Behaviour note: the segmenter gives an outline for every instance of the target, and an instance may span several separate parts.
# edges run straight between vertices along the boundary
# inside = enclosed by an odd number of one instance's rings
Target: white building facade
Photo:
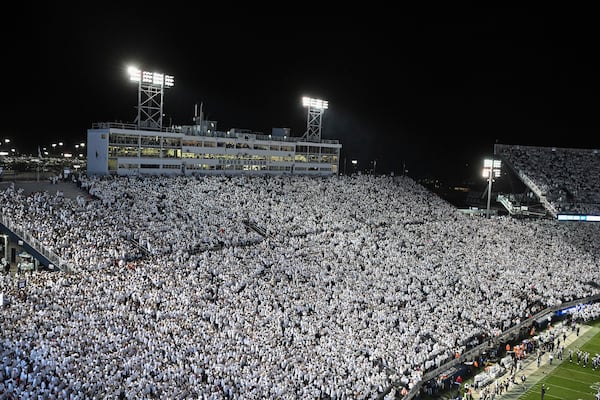
[[[139,130],[135,125],[118,123],[95,123],[87,133],[87,174],[99,176],[106,175],[165,175],[218,174],[222,175],[249,174],[287,174],[332,175],[338,174],[341,145],[337,140],[308,141],[304,138],[278,135],[266,135],[242,131],[231,130],[227,132],[206,130],[198,131],[195,126],[182,126],[159,131],[151,130]]]

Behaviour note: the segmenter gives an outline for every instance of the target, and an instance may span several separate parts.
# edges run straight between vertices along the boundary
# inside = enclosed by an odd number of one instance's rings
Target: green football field
[[[529,390],[519,397],[519,400],[537,400],[541,399],[541,384],[548,388],[545,394],[544,400],[596,400],[595,394],[600,390],[600,368],[592,370],[591,360],[596,354],[600,354],[600,331],[597,320],[591,338],[582,337],[568,347],[576,351],[579,349],[590,353],[589,361],[587,367],[583,368],[583,362],[578,365],[574,354],[573,358],[573,362],[569,362],[568,352],[565,348],[565,356],[562,362],[556,368],[549,372],[532,386]]]

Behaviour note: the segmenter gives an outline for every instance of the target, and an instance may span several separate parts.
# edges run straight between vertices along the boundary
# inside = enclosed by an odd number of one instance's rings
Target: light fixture
[[[163,116],[163,105],[164,89],[174,87],[174,77],[158,72],[143,71],[135,66],[129,66],[127,70],[129,74],[130,81],[138,82],[138,99],[136,123],[138,129],[143,129],[162,130]]]
[[[307,97],[303,97],[302,99],[304,108],[305,107],[309,107],[323,110],[328,109],[328,101],[324,100]]]
[[[484,162],[484,167],[482,171],[482,176],[488,180],[488,187],[487,210],[487,218],[490,218],[490,207],[492,186],[493,178],[497,178],[501,176],[501,160],[485,159]]]
[[[130,66],[127,70],[131,81],[135,82],[139,82],[149,84],[155,86],[166,86],[170,87],[174,86],[174,76],[166,75],[162,73],[156,72],[143,71],[134,66]]]
[[[307,120],[307,129],[302,137],[308,139],[309,141],[320,142],[321,140],[322,121],[322,117],[324,110],[328,109],[328,101],[305,96],[302,99],[302,105],[308,109]]]

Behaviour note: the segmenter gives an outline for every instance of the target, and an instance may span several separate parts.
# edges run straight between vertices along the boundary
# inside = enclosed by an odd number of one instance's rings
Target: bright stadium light
[[[129,66],[127,70],[131,81],[138,82],[141,80],[141,70],[134,66]]]
[[[309,107],[323,110],[328,109],[328,101],[306,97],[303,97],[303,106],[305,107]]]
[[[311,98],[306,96],[302,98],[302,105],[308,109],[307,122],[307,129],[303,137],[316,142],[321,142],[322,117],[324,110],[328,109],[328,101],[320,99]]]
[[[140,82],[150,84],[156,86],[166,86],[170,87],[174,86],[174,77],[170,75],[166,75],[162,73],[155,72],[143,71],[134,66],[130,66],[127,70],[129,75],[130,81],[136,82]]]
[[[139,129],[146,128],[144,129],[160,130],[162,129],[164,89],[174,87],[174,76],[158,72],[144,71],[134,66],[129,66],[127,70],[129,74],[130,81],[138,82],[138,101],[136,122]]]
[[[142,82],[145,83],[152,83],[153,81],[153,73],[151,72],[143,71],[142,74]]]
[[[162,85],[164,82],[164,76],[163,74],[154,72],[153,75],[153,82],[151,82],[155,85]]]
[[[488,180],[488,187],[487,210],[487,218],[490,218],[490,205],[491,199],[492,183],[494,179],[501,176],[501,160],[485,159],[484,162],[484,167],[482,171],[482,176]]]

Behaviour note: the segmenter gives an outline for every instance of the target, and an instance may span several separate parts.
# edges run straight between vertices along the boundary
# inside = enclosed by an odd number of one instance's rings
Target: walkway
[[[22,188],[25,194],[27,194],[46,191],[51,194],[54,194],[58,191],[62,192],[64,197],[67,198],[76,199],[78,195],[89,197],[89,194],[84,190],[78,188],[76,184],[72,182],[59,182],[55,184],[50,183],[47,179],[42,181],[16,181],[8,182],[6,181],[0,182],[0,191],[3,191],[13,183],[17,189]]]
[[[60,181],[53,185],[49,180],[33,181],[22,181],[18,180],[12,181],[3,180],[0,184],[0,192],[14,184],[16,189],[22,189],[25,195],[38,192],[47,192],[50,194],[56,194],[59,190],[65,198],[76,200],[78,196],[82,196],[88,200],[90,197],[89,193],[79,187],[74,183],[70,181]],[[37,248],[34,242],[29,242],[22,231],[21,233],[13,232],[24,240],[38,252],[50,260],[48,252],[44,252],[43,249]],[[10,263],[10,273],[14,276],[17,272],[17,264],[19,261],[19,257],[13,257],[6,256]],[[16,242],[9,242],[8,249],[17,248],[18,254],[23,250],[22,246],[16,244]],[[7,228],[10,229],[10,224],[7,224]]]

